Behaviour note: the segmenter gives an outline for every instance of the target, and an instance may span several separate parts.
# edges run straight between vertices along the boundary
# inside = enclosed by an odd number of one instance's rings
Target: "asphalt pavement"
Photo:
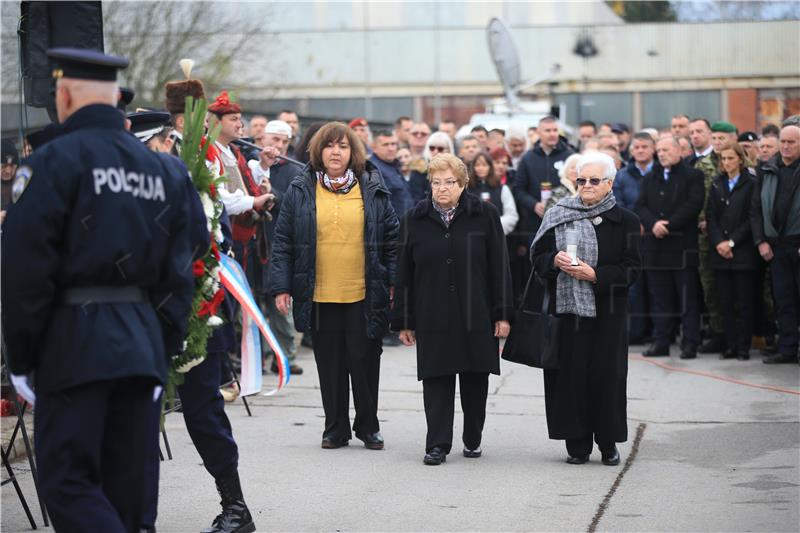
[[[425,419],[413,348],[386,348],[382,360],[379,416],[386,444],[385,451],[366,450],[355,438],[347,448],[327,450],[320,449],[323,415],[312,353],[302,348],[298,360],[306,370],[277,395],[249,397],[253,417],[248,417],[241,400],[227,406],[240,452],[240,470],[245,496],[260,531],[799,531],[800,521],[800,368],[796,365],[763,365],[758,357],[747,362],[718,360],[715,355],[684,362],[676,356],[645,360],[637,356],[642,347],[632,347],[628,383],[629,441],[619,446],[623,461],[616,467],[602,466],[598,450],[584,466],[567,465],[564,443],[547,439],[541,371],[504,362],[501,376],[491,376],[482,458],[469,460],[460,454],[460,409],[457,398],[454,449],[443,466],[424,466]],[[162,462],[158,532],[195,532],[207,526],[219,510],[214,484],[191,443],[180,414],[168,415],[166,425],[174,459]],[[9,483],[2,488],[2,531],[30,531],[30,526]],[[36,500],[27,463],[14,464],[27,499]],[[38,505],[31,503],[38,525],[42,525]],[[268,376],[264,387],[271,387],[274,376]]]

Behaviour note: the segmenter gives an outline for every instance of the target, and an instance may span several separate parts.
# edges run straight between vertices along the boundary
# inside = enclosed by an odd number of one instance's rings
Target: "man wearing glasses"
[[[417,122],[412,127],[409,136],[409,148],[413,159],[419,158],[423,157],[423,153],[428,139],[431,133],[430,127],[425,122]]]

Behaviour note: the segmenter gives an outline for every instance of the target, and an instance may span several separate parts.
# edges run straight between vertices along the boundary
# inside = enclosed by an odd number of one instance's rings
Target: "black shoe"
[[[435,447],[425,454],[423,461],[425,465],[439,465],[446,462],[446,458],[447,454],[444,450],[439,447]]]
[[[222,512],[214,520],[210,528],[203,529],[200,533],[253,533],[256,529],[252,517],[244,501],[238,475],[238,473],[232,476],[215,480],[221,499]]]
[[[662,357],[669,356],[669,346],[659,346],[653,343],[648,349],[643,352],[643,356],[648,357]]]
[[[613,466],[619,465],[620,461],[620,455],[615,445],[612,451],[608,452],[601,452],[602,456],[602,462],[604,465]]]
[[[763,359],[763,364],[785,364],[794,363],[797,361],[797,357],[789,354],[782,354],[778,354],[772,355]]]
[[[685,348],[681,351],[680,358],[681,359],[695,359],[697,356],[697,352],[695,348]]]
[[[569,464],[579,465],[588,462],[589,458],[589,457],[588,453],[587,455],[573,456],[569,456],[566,461]]]
[[[303,368],[296,364],[291,363],[289,368],[291,375],[299,375],[303,374]],[[277,364],[273,361],[271,368],[271,372],[278,375],[279,371]]]
[[[382,341],[382,345],[388,347],[393,347],[402,346],[402,342],[400,340],[398,335],[390,333],[383,337]]]
[[[748,351],[740,351],[736,356],[737,360],[742,361],[746,361],[750,359],[750,356]]]
[[[384,440],[380,432],[376,432],[371,434],[361,436],[356,433],[356,437],[364,442],[365,448],[372,450],[380,450],[384,449]]]
[[[336,440],[328,438],[323,438],[321,442],[321,448],[326,449],[336,449],[350,445],[349,444],[349,440],[345,439],[346,440]]]
[[[482,449],[479,445],[477,448],[471,449],[464,447],[463,452],[463,456],[467,458],[477,458],[481,457],[482,453]]]
[[[736,352],[730,349],[726,349],[719,357],[720,360],[731,359],[736,358],[737,356]]]
[[[717,334],[713,334],[711,338],[707,341],[701,345],[697,351],[702,354],[721,353],[725,350],[726,344],[723,336]]]

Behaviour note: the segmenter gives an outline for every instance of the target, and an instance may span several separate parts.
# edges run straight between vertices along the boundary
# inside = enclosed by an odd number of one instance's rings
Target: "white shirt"
[[[501,199],[503,210],[501,217],[501,224],[504,234],[507,235],[513,231],[519,219],[518,213],[513,195],[510,189],[507,185],[503,185],[501,189]]]
[[[711,153],[713,148],[710,144],[703,152],[699,152],[695,151],[695,156],[699,158],[699,157],[703,157],[706,156]]]
[[[243,190],[238,190],[232,193],[223,186],[218,189],[219,196],[227,211],[230,216],[237,215],[253,209],[254,201],[254,197],[245,194]],[[236,158],[231,149],[227,146],[222,144],[217,141],[215,144],[219,152],[224,166],[236,166]]]

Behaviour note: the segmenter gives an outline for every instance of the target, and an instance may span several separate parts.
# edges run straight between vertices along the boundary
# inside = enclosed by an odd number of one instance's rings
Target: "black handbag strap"
[[[531,272],[527,281],[518,310],[523,311],[527,303],[527,298],[532,281],[536,275],[535,269],[531,267]],[[542,314],[548,314],[549,308],[550,292],[548,284],[545,281],[544,286],[544,293],[542,303]]]

